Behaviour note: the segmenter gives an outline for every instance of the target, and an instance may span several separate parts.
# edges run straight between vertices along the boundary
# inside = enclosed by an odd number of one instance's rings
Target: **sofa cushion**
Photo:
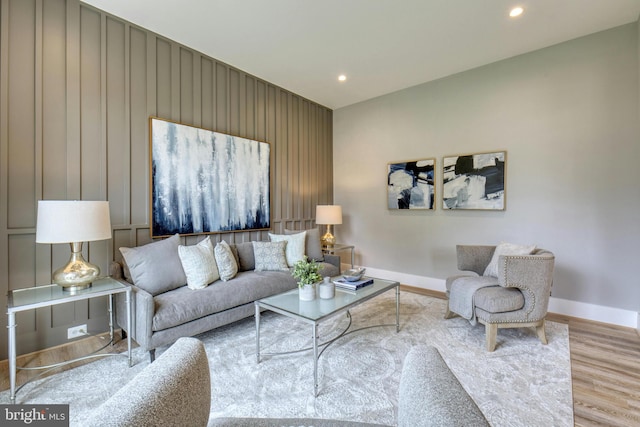
[[[255,264],[254,251],[252,242],[243,242],[230,245],[232,249],[235,249],[237,255],[238,261],[238,271],[247,271],[255,269]]]
[[[227,281],[235,277],[238,271],[238,266],[234,255],[228,243],[223,240],[216,245],[214,249],[214,255],[218,268],[221,280]]]
[[[498,263],[500,255],[529,255],[536,249],[536,245],[523,245],[507,243],[500,243],[496,248],[491,259],[484,272],[483,275],[486,276],[498,277]]]
[[[284,230],[285,234],[292,234],[301,233],[302,231],[306,231],[305,246],[305,254],[311,259],[318,261],[324,261],[324,255],[323,255],[319,228],[313,228],[306,230],[294,230],[286,229]]]
[[[287,241],[271,242],[262,242],[254,241],[253,243],[255,262],[255,271],[288,271],[288,266],[285,253]]]
[[[305,256],[305,251],[306,233],[304,230],[303,232],[289,235],[280,235],[269,233],[270,240],[273,242],[286,241],[285,254],[287,263],[289,267],[293,267],[297,262],[303,260]]]
[[[129,248],[123,247],[119,248],[128,268],[134,284],[152,295],[156,295],[185,285],[187,281],[179,256],[178,249],[180,238],[178,234],[169,238],[137,247]]]
[[[293,289],[297,287],[296,281],[288,271],[249,271],[238,273],[236,277],[226,282],[218,281],[196,292],[191,291],[186,286],[159,295],[154,298],[155,312],[152,322],[152,330],[156,332],[176,326],[216,313],[249,303],[253,301]],[[324,276],[334,276],[340,274],[336,266],[326,263],[320,263],[320,274]]]
[[[521,291],[517,288],[507,288],[496,286],[498,287],[488,287],[477,290],[474,295],[474,305],[478,308],[490,313],[501,313],[518,310],[524,307],[524,297]]]
[[[209,237],[207,237],[196,245],[186,246],[180,245],[178,248],[179,256],[186,276],[188,289],[201,289],[220,278],[214,255],[213,248]]]

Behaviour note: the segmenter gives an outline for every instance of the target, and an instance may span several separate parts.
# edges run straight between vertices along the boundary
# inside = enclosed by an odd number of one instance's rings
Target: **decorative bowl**
[[[362,268],[356,268],[347,270],[342,273],[343,277],[346,281],[353,282],[360,280],[364,274],[366,270],[367,269],[360,267]]]

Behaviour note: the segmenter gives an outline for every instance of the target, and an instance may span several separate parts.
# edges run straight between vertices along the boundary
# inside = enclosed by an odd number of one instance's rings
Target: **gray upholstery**
[[[195,338],[180,338],[153,363],[148,366],[92,413],[89,420],[82,424],[88,427],[129,426],[134,427],[159,426],[206,426],[209,418],[211,401],[210,370],[206,353],[203,344]]]
[[[474,295],[475,315],[478,321],[486,326],[487,334],[487,349],[492,352],[495,347],[495,337],[498,328],[535,327],[541,341],[546,344],[546,337],[544,331],[544,321],[547,311],[553,279],[555,257],[549,250],[537,249],[530,255],[500,255],[498,263],[498,271],[497,286],[479,289]],[[493,256],[494,246],[458,245],[456,249],[459,270],[474,272],[478,280],[484,280],[482,274]],[[468,283],[470,275],[455,275],[447,279],[447,295],[449,298],[452,284],[464,276]],[[451,317],[453,313],[448,305],[445,317]]]
[[[405,359],[400,381],[398,404],[398,427],[444,427],[459,426],[480,427],[489,425],[481,411],[450,370],[437,349],[433,347],[419,346],[411,349]],[[334,420],[293,418],[271,419],[249,418],[218,418],[210,420],[209,426],[226,427],[272,427],[276,426],[341,427],[379,426],[379,424],[371,424],[356,422]]]
[[[481,411],[450,370],[437,349],[433,347],[422,346],[413,348],[405,358],[400,383],[398,405],[398,427],[457,426],[472,426],[477,427],[489,425]]]
[[[136,286],[124,279],[122,262],[113,262],[110,267],[111,277],[132,288],[132,298],[133,314],[131,331],[125,331],[146,351],[151,351],[160,346],[169,345],[181,337],[193,336],[236,321],[255,314],[253,301],[295,288],[298,284],[288,271],[267,271],[241,270],[255,266],[252,242],[234,244],[230,246],[238,256],[238,262],[241,271],[232,279],[224,281],[219,280],[202,289],[192,290],[185,285],[169,291],[153,295]],[[337,276],[340,271],[340,257],[327,255],[321,265],[320,275],[325,276]],[[116,315],[119,326],[126,330],[126,306],[124,294],[117,294],[116,299]]]

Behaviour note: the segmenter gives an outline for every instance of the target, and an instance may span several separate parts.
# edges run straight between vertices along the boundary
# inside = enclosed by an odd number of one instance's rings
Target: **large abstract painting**
[[[501,152],[484,153],[447,157],[443,157],[443,209],[505,210],[505,167],[506,152]]]
[[[420,160],[397,163],[389,163],[388,168],[387,184],[388,192],[388,209],[434,209],[434,183],[435,159],[424,159]]]
[[[150,118],[151,158],[151,196],[152,238],[176,234],[191,234],[270,229],[270,144],[158,119]]]

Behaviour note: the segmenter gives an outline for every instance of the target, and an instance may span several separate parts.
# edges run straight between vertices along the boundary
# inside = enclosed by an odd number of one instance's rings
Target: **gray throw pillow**
[[[214,254],[217,265],[219,271],[220,279],[224,281],[227,281],[235,277],[238,271],[238,267],[236,259],[229,245],[226,241],[223,240],[217,244],[214,249]]]
[[[261,242],[253,241],[255,264],[255,271],[289,271],[285,253],[286,241],[270,242]]]
[[[132,248],[121,247],[119,249],[128,267],[134,285],[148,292],[153,296],[185,285],[187,281],[179,256],[178,249],[180,238],[177,234],[167,239]]]
[[[285,229],[284,232],[289,235],[294,234],[301,233],[302,231],[306,231],[305,253],[308,258],[315,260],[319,262],[324,261],[324,255],[323,255],[320,237],[320,231],[317,227],[312,229],[304,230],[295,230]]]

